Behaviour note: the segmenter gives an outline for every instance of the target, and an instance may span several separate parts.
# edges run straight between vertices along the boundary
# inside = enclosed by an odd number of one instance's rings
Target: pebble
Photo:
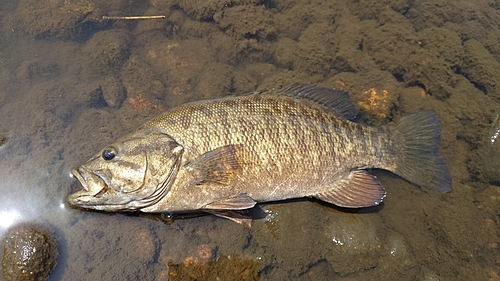
[[[12,227],[2,239],[3,248],[2,269],[4,280],[9,281],[13,280],[22,281],[37,281],[46,280],[55,265],[58,254],[58,250],[57,243],[52,230],[48,227],[43,225],[31,223],[25,223]]]

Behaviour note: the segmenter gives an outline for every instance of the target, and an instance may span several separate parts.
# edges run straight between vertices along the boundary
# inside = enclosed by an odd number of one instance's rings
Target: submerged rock
[[[259,267],[261,263],[257,260],[245,259],[236,254],[231,256],[222,256],[215,261],[205,262],[200,262],[195,259],[189,258],[181,264],[168,263],[168,280],[182,281],[187,280],[230,280],[255,281],[260,279]]]
[[[24,281],[31,281],[46,280],[55,265],[58,254],[57,245],[53,232],[49,227],[37,224],[28,223],[19,225],[14,227],[7,232],[3,239],[3,247],[2,270],[3,278],[7,281],[15,280]]]
[[[328,238],[332,241],[331,250],[326,258],[331,262],[331,266],[337,274],[344,277],[350,274],[367,270],[377,267],[380,256],[381,243],[378,236],[377,225],[381,225],[380,218],[375,214],[354,214],[337,212],[326,228]]]
[[[6,19],[4,24],[7,30],[17,31],[21,30],[37,38],[53,37],[66,39],[76,37],[94,25],[98,25],[101,19],[100,11],[91,0],[80,0],[70,1],[60,0],[48,1],[26,0],[21,0],[16,10],[13,15]]]

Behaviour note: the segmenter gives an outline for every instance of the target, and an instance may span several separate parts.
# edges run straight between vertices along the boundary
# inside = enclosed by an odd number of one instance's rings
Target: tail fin
[[[438,155],[438,151],[441,134],[441,127],[436,114],[433,110],[422,111],[403,117],[397,125],[395,129],[399,132],[397,141],[395,142],[401,144],[397,159],[397,164],[394,173],[419,186],[437,190],[441,192],[450,192],[452,189],[452,179],[448,168],[443,158]]]

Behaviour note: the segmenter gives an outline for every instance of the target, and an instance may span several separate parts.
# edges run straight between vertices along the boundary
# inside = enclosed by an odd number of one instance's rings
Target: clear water
[[[58,264],[48,280],[167,280],[170,263],[170,280],[208,280],[216,275],[223,280],[445,280],[500,280],[498,217],[500,212],[496,149],[487,142],[500,97],[496,84],[500,57],[497,4],[487,2],[423,2],[408,4],[404,1],[218,1],[149,1],[50,1],[42,6],[35,1],[11,1],[0,4],[0,135],[7,138],[0,149],[0,234],[19,222],[36,221],[49,225],[56,230],[60,253]],[[99,213],[69,208],[65,202],[67,195],[81,187],[69,172],[114,139],[130,132],[143,122],[167,109],[189,101],[295,83],[311,83],[343,89],[350,93],[365,122],[376,125],[422,109],[436,109],[443,127],[441,154],[447,161],[453,176],[453,192],[445,195],[423,190],[387,172],[374,170],[389,194],[380,207],[357,210],[347,210],[305,199],[260,206],[264,215],[249,228],[212,216],[192,216],[171,221],[159,215]],[[101,20],[101,15],[166,15],[162,20]]]

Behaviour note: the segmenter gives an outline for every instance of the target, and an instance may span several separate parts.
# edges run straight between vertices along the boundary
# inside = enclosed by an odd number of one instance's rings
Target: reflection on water
[[[7,136],[0,150],[0,234],[20,222],[38,222],[54,227],[60,250],[58,265],[49,280],[164,280],[213,272],[214,268],[232,268],[236,277],[266,280],[499,280],[499,232],[500,195],[496,151],[490,144],[490,124],[497,122],[500,49],[498,45],[500,17],[494,5],[471,5],[469,0],[447,3],[419,1],[209,1],[52,1],[3,0],[0,12],[0,136]],[[340,210],[330,205],[305,200],[261,206],[267,218],[256,220],[251,228],[211,216],[192,217],[166,225],[160,217],[92,212],[68,208],[65,202],[66,195],[81,187],[69,175],[71,169],[81,164],[102,147],[164,110],[188,101],[295,83],[319,84],[348,91],[366,123],[380,124],[423,109],[435,109],[443,126],[441,154],[450,167],[453,178],[453,193],[444,195],[420,189],[386,172],[375,172],[389,193],[380,207],[364,210]],[[142,15],[166,15],[165,20],[123,21],[102,20],[102,15]]]
[[[15,222],[19,222],[21,219],[21,214],[17,211],[3,211],[5,212],[0,212],[0,226],[3,228],[8,228],[14,224]]]

